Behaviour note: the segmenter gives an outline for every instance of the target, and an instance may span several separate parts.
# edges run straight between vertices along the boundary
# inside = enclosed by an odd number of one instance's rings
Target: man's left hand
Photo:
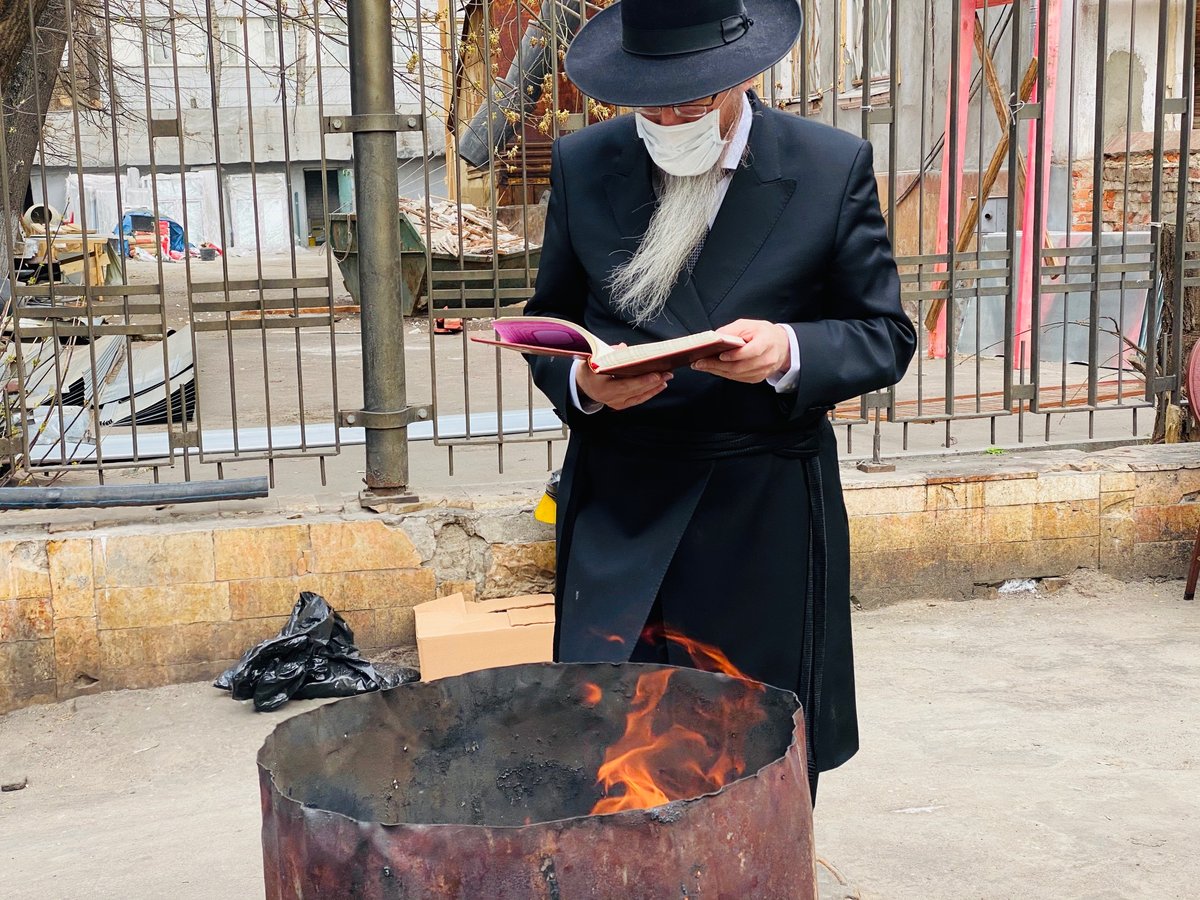
[[[719,333],[738,336],[746,342],[744,346],[723,353],[716,357],[700,360],[693,364],[694,369],[743,383],[757,383],[777,374],[786,372],[790,366],[790,341],[782,325],[761,320],[740,319],[715,330]]]

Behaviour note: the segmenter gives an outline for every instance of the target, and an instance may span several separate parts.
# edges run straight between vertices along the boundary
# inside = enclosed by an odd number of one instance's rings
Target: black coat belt
[[[697,461],[714,461],[770,453],[803,461],[809,502],[810,539],[808,549],[807,582],[805,592],[803,646],[798,691],[804,714],[808,776],[814,795],[817,774],[815,751],[824,669],[827,592],[827,536],[821,465],[819,454],[825,416],[821,413],[786,430],[753,432],[697,432],[629,424],[596,426],[589,422],[573,427],[595,441],[642,452],[656,453],[670,458]]]

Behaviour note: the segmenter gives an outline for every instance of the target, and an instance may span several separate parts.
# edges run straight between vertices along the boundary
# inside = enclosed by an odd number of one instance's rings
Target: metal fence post
[[[369,493],[390,498],[407,493],[409,477],[407,425],[429,414],[426,409],[413,409],[407,406],[404,357],[404,326],[401,302],[401,269],[398,198],[397,133],[400,127],[395,104],[392,19],[389,0],[348,0],[348,29],[352,116],[341,130],[353,132],[353,140],[363,362],[364,410],[343,415],[343,423],[364,426],[366,434],[365,482]]]

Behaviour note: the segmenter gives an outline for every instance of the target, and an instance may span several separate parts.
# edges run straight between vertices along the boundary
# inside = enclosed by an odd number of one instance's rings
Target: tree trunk
[[[57,80],[67,38],[67,12],[64,0],[0,0],[0,87],[3,105],[3,136],[6,153],[8,188],[5,200],[9,228],[22,213],[46,115]],[[36,47],[30,25],[30,9],[36,23]]]
[[[1183,390],[1186,406],[1182,408],[1173,404],[1171,392],[1164,392],[1155,399],[1155,425],[1152,436],[1152,441],[1169,443],[1200,440],[1200,427],[1193,404],[1200,405],[1200,397],[1190,398],[1186,379],[1188,358],[1200,335],[1200,287],[1186,286],[1183,291],[1182,314],[1177,322],[1170,299],[1176,290],[1176,280],[1180,275],[1181,263],[1176,257],[1176,229],[1174,225],[1163,225],[1160,266],[1163,277],[1163,306],[1157,346],[1149,349],[1154,355],[1156,372],[1162,374],[1171,372],[1175,364],[1171,351],[1176,331],[1182,331],[1182,355],[1178,363],[1178,370],[1183,381]],[[1200,223],[1190,222],[1186,225],[1185,240],[1189,243],[1200,242]],[[1193,252],[1187,255],[1189,262],[1197,255]]]

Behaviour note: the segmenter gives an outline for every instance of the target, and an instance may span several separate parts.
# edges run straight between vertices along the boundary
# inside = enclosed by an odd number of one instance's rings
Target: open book
[[[473,341],[537,355],[566,356],[584,359],[595,373],[619,376],[631,376],[654,372],[666,372],[744,345],[744,341],[740,338],[710,330],[678,338],[626,347],[613,348],[580,326],[569,321],[548,317],[511,317],[496,320],[493,324],[497,337],[493,339],[472,337]]]

